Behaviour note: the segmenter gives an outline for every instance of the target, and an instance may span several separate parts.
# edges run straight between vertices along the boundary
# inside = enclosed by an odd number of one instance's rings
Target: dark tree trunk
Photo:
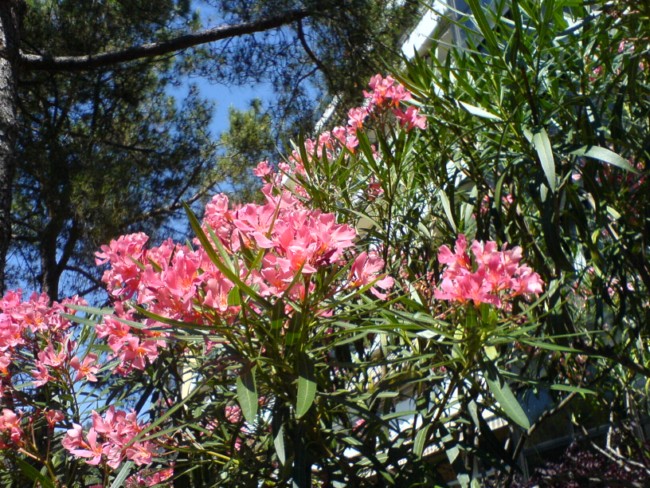
[[[17,0],[0,0],[0,294],[4,294],[6,278],[5,274],[7,253],[11,239],[11,209],[13,181],[16,167],[15,152],[15,145],[17,129],[16,106],[16,87],[19,35],[19,13],[22,9],[22,3]]]
[[[47,294],[51,301],[58,301],[58,291],[60,277],[59,268],[56,258],[57,246],[57,236],[59,231],[53,223],[48,223],[40,236],[40,247],[39,251],[41,263],[41,291]]]

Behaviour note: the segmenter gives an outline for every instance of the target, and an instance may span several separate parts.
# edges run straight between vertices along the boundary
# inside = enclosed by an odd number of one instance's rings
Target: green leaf
[[[457,476],[457,480],[456,480],[462,488],[469,488],[470,484],[470,478],[469,474],[465,473],[459,473]]]
[[[419,459],[422,457],[424,450],[427,438],[428,432],[432,424],[428,424],[419,430],[415,438],[413,446],[413,451],[416,457]]]
[[[453,464],[454,462],[458,457],[460,453],[460,448],[456,445],[451,446],[453,447],[448,448],[445,452],[450,464]]]
[[[134,463],[132,461],[128,461],[123,465],[118,474],[109,488],[119,488],[124,486],[124,482],[127,477],[130,473],[132,467]]]
[[[212,331],[220,329],[216,326],[212,325],[195,324],[162,316],[149,311],[139,306],[134,306],[134,309],[140,314],[146,317],[167,325],[184,330],[207,330]],[[156,328],[144,325],[144,324],[114,316],[113,318],[117,321],[138,329],[156,330]]]
[[[277,422],[275,416],[272,422],[273,438],[273,442],[276,452],[278,459],[283,466],[286,462],[286,454],[284,438],[284,426],[282,422],[282,417]]]
[[[485,345],[484,348],[483,348],[487,358],[491,360],[495,360],[499,357],[497,349],[492,345]]]
[[[495,120],[501,121],[502,119],[498,116],[480,107],[475,106],[461,101],[457,101],[461,106],[471,114],[480,117]]]
[[[296,403],[296,418],[300,418],[308,412],[314,401],[316,393],[316,383],[314,378],[313,363],[306,353],[299,353],[298,358],[298,387]]]
[[[487,382],[490,390],[506,415],[513,421],[526,430],[530,429],[530,423],[528,417],[505,381],[500,376],[496,368],[493,364],[488,364],[487,373]]]
[[[499,52],[497,40],[492,27],[489,23],[484,13],[480,0],[467,0],[467,4],[470,6],[472,13],[479,28],[491,53],[495,54]]]
[[[243,368],[241,373],[236,381],[237,395],[237,399],[245,419],[252,424],[256,419],[258,406],[258,396],[255,375],[255,367],[251,367],[248,365]]]
[[[523,338],[521,342],[532,347],[553,351],[575,353],[579,353],[580,351],[574,348],[569,347],[555,344],[554,343],[532,340],[530,340]]]
[[[550,191],[555,193],[556,187],[556,181],[555,164],[551,145],[546,130],[542,128],[537,132],[532,135],[532,143],[537,153],[545,175],[548,182]]]
[[[449,199],[444,191],[440,190],[438,194],[449,224],[456,233],[457,229],[454,219]]]
[[[39,483],[42,488],[55,488],[53,482],[34,467],[19,457],[15,457],[15,461],[23,475],[36,483]]]
[[[584,146],[570,153],[573,155],[587,157],[600,160],[628,171],[636,174],[640,174],[627,160],[611,150],[597,146]]]
[[[114,313],[113,309],[108,307],[104,308],[100,308],[81,305],[73,304],[65,304],[66,308],[84,312],[93,315],[109,315]]]
[[[594,391],[584,388],[568,385],[558,384],[554,384],[550,386],[550,390],[563,391],[573,393],[578,393],[582,395],[593,395],[597,394]]]
[[[71,321],[71,322],[89,326],[95,326],[102,320],[99,318],[87,318],[65,313],[59,314],[64,318]]]

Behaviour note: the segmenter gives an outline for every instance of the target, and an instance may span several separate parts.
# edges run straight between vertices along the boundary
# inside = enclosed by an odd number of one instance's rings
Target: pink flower
[[[114,296],[120,296],[124,295],[128,298],[134,293],[137,287],[142,270],[138,267],[137,262],[144,262],[145,252],[144,247],[149,238],[143,233],[138,233],[121,236],[116,240],[112,240],[109,245],[105,245],[101,247],[101,252],[96,252],[96,265],[110,263],[111,267],[103,275],[102,280],[107,286],[109,292]]]
[[[270,165],[268,161],[261,161],[256,167],[253,171],[254,175],[260,178],[264,178],[269,175],[271,174],[272,170]]]
[[[356,107],[358,108],[353,108],[348,111],[348,124],[351,128],[358,129],[362,129],[364,124],[365,119],[368,114],[368,110],[364,107]]]
[[[25,343],[23,336],[24,326],[15,320],[9,315],[2,313],[0,315],[0,351],[6,351],[10,349],[13,349]]]
[[[110,407],[102,418],[96,411],[92,412],[92,425],[84,439],[82,427],[76,424],[68,431],[62,442],[64,448],[76,457],[87,458],[87,464],[98,464],[102,462],[115,470],[124,459],[129,459],[138,465],[150,463],[156,446],[151,442],[146,440],[136,442],[136,438],[146,426],[137,423],[135,411],[129,413]]]
[[[48,369],[43,363],[36,359],[36,370],[32,371],[31,375],[34,379],[34,385],[39,387],[44,385],[50,381],[54,379],[49,373]]]
[[[225,407],[225,417],[227,421],[233,424],[237,424],[241,422],[242,418],[242,413],[241,408],[237,405],[229,405]]]
[[[23,431],[20,426],[20,417],[12,410],[4,408],[0,417],[0,433],[4,433],[9,434],[9,439],[13,444],[20,445],[24,436]]]
[[[499,297],[491,293],[492,290],[490,285],[483,273],[465,273],[457,275],[454,280],[448,279],[443,279],[441,285],[441,289],[434,292],[434,296],[438,299],[457,301],[463,303],[470,301],[477,305],[480,303],[488,303],[499,307],[501,304]]]
[[[467,253],[467,242],[464,235],[458,236],[453,254],[447,246],[440,246],[438,261],[445,265],[439,287],[433,294],[437,299],[455,301],[462,303],[472,302],[477,306],[481,303],[487,303],[500,308],[509,306],[509,301],[516,296],[527,294],[537,295],[543,291],[543,284],[538,274],[533,272],[529,266],[519,264],[522,257],[522,249],[517,247],[507,250],[505,244],[500,251],[494,241],[485,242],[473,241],[471,248],[474,259],[474,264]]]
[[[439,250],[438,259],[441,264],[446,264],[451,271],[455,271],[462,268],[469,268],[470,264],[470,259],[466,252],[467,248],[467,242],[465,236],[461,234],[458,237],[456,241],[453,254],[451,251],[446,245],[441,246]]]
[[[77,371],[75,382],[85,378],[88,381],[93,382],[97,381],[96,373],[98,372],[98,366],[94,364],[98,358],[96,354],[90,353],[86,355],[82,363],[76,355],[70,361],[70,366]]]
[[[62,444],[64,448],[70,451],[77,448],[81,446],[83,441],[83,430],[81,425],[77,424],[73,424],[73,428],[68,430],[66,434],[62,440]]]
[[[221,313],[225,313],[229,309],[228,298],[230,292],[234,286],[232,282],[231,282],[221,275],[215,273],[215,277],[207,280],[204,287],[205,292],[205,296],[203,300],[203,305],[211,308]]]
[[[371,106],[374,106],[380,109],[385,109],[390,107],[397,108],[401,102],[411,99],[411,93],[402,85],[389,75],[385,78],[378,74],[371,78],[369,85],[372,91],[368,92],[364,91],[364,95],[369,101]]]
[[[148,340],[142,340],[138,337],[132,335],[127,337],[120,351],[119,356],[122,361],[121,367],[128,371],[132,368],[139,370],[144,370],[146,365],[147,359],[151,364],[158,356],[158,346],[156,341]]]
[[[393,111],[399,122],[402,127],[408,132],[414,128],[418,128],[422,130],[427,129],[427,122],[426,117],[419,115],[419,112],[417,108],[413,106],[409,106],[405,112],[397,108],[393,110]]]
[[[0,355],[0,375],[5,375],[9,374],[8,368],[12,361],[12,356],[10,352],[5,351],[1,354]]]
[[[95,430],[91,428],[86,437],[87,440],[79,439],[79,448],[74,448],[70,450],[70,453],[76,457],[87,458],[86,463],[90,465],[97,465],[101,463],[104,449],[104,445],[98,442],[98,434]]]
[[[152,473],[152,470],[145,470],[135,474],[126,479],[125,484],[126,488],[149,487],[158,486],[170,479],[173,475],[173,468],[166,468]]]
[[[96,326],[96,331],[99,338],[106,338],[109,346],[115,354],[119,351],[130,336],[130,327],[116,318],[111,316],[105,316],[103,322]],[[125,314],[121,308],[121,304],[116,304],[115,312],[124,318],[128,318],[128,314]]]
[[[126,458],[132,461],[139,466],[151,463],[155,452],[155,445],[150,442],[134,442],[131,446],[126,448],[125,454]]]
[[[384,290],[390,290],[394,284],[393,278],[389,276],[382,277],[381,272],[384,267],[384,261],[374,252],[369,253],[364,251],[356,257],[354,262],[350,270],[350,283],[351,287],[356,288],[373,285],[370,290],[377,298],[384,300],[387,298],[387,294],[378,290],[377,287],[381,288]]]
[[[65,415],[59,410],[47,410],[44,415],[49,426],[52,428],[58,423],[65,419]]]
[[[67,360],[68,356],[68,352],[66,346],[62,347],[60,351],[55,351],[54,346],[50,343],[45,350],[38,353],[38,357],[40,361],[43,365],[49,366],[53,368],[58,368],[65,364]]]

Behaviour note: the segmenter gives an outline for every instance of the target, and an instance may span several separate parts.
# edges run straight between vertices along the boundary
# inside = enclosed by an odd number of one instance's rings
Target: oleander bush
[[[194,236],[186,242],[151,242],[144,232],[114,238],[96,253],[110,303],[97,308],[76,297],[51,305],[44,296],[9,292],[0,302],[0,470],[3,486],[79,487],[84,486],[436,486],[454,478],[463,486],[480,486],[484,479],[505,487],[522,480],[521,454],[547,426],[566,418],[586,446],[579,456],[607,466],[593,474],[606,484],[649,475],[644,425],[647,421],[649,287],[647,158],[650,146],[648,82],[649,12],[635,3],[500,1],[485,11],[473,0],[468,14],[447,10],[447,25],[456,32],[457,45],[434,44],[431,56],[410,61],[399,74],[372,77],[362,106],[350,109],[341,125],[296,143],[294,151],[278,162],[260,162],[255,171],[263,186],[259,202],[233,206],[223,194],[213,197],[199,217],[186,208]],[[575,463],[559,462],[538,473],[548,483],[560,483],[576,469]],[[605,439],[590,436],[590,428],[606,426]]]

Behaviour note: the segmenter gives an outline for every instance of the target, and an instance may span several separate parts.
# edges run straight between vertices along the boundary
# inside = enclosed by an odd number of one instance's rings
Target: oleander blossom
[[[17,414],[12,410],[4,407],[0,416],[0,449],[10,449],[19,446],[23,443],[24,433],[21,427],[21,416]]]
[[[167,487],[172,486],[172,478],[174,474],[173,468],[165,468],[157,470],[146,469],[128,477],[125,481],[125,488],[155,487]]]
[[[60,380],[71,368],[77,370],[78,374],[75,381],[96,381],[95,373],[99,370],[94,363],[97,357],[89,354],[82,363],[75,353],[77,346],[70,331],[72,323],[67,317],[76,313],[69,305],[85,305],[85,301],[75,296],[64,301],[51,303],[46,294],[33,293],[27,300],[23,299],[22,290],[10,291],[0,299],[0,376],[3,380],[0,387],[5,388],[4,393],[13,395],[13,387],[23,388],[27,386],[26,381],[32,380],[32,387],[41,387],[51,381]],[[31,377],[16,372],[28,372]]]
[[[206,206],[202,226],[206,238],[233,263],[241,281],[268,301],[286,300],[285,314],[292,315],[295,303],[299,304],[317,288],[315,275],[345,267],[350,262],[354,263],[349,276],[331,283],[325,296],[332,296],[341,291],[366,290],[383,300],[393,284],[392,278],[383,275],[384,262],[378,255],[355,250],[356,230],[346,223],[337,223],[335,215],[311,208],[282,182],[290,168],[280,165],[277,172],[266,162],[262,162],[254,172],[265,182],[262,191],[266,202],[259,204],[231,205],[226,195],[216,195]],[[192,246],[166,241],[156,247],[145,247],[149,237],[140,233],[123,236],[102,247],[96,255],[98,264],[109,264],[102,278],[114,302],[115,316],[107,316],[96,327],[98,337],[106,340],[112,352],[110,359],[120,359],[116,372],[125,375],[134,370],[143,370],[159,356],[161,349],[167,347],[169,335],[164,320],[154,320],[151,316],[209,326],[218,323],[235,326],[241,310],[241,304],[231,299],[235,280],[216,265],[200,239],[195,239]],[[75,361],[73,366],[79,377],[94,380],[92,356],[85,362]],[[314,305],[314,314],[323,316],[328,313],[327,303]],[[138,309],[149,311],[149,317],[137,319]],[[143,326],[135,328],[127,324],[138,320]],[[36,380],[46,382],[47,378],[44,371]]]
[[[158,445],[146,439],[139,439],[139,434],[149,425],[138,423],[135,411],[129,412],[118,410],[111,406],[106,412],[104,416],[99,415],[96,411],[92,411],[92,426],[85,433],[80,424],[73,424],[73,428],[68,430],[62,441],[62,446],[75,457],[85,459],[87,464],[94,465],[105,464],[114,470],[125,460],[129,460],[138,465],[150,464],[158,450]]]
[[[358,132],[365,129],[369,121],[381,119],[386,120],[393,118],[406,133],[416,129],[423,130],[427,128],[427,118],[420,114],[418,107],[413,104],[413,95],[407,88],[392,77],[377,74],[369,80],[369,91],[364,91],[365,102],[363,106],[351,108],[348,112],[348,118],[346,126],[338,126],[329,131],[324,131],[315,138],[305,140],[305,148],[308,159],[327,157],[329,159],[334,159],[342,153],[354,153],[359,143]],[[300,151],[295,150],[289,159],[290,170],[286,172],[298,175],[304,175],[304,165]],[[266,169],[258,167],[256,175]]]
[[[470,257],[466,237],[462,234],[457,238],[453,252],[446,244],[440,248],[438,259],[441,264],[445,265],[438,288],[434,293],[435,298],[463,303],[471,302],[476,306],[482,303],[487,303],[499,308],[509,309],[512,298],[522,295],[539,295],[543,290],[543,283],[539,275],[528,266],[520,263],[522,256],[522,249],[518,246],[508,250],[505,243],[500,251],[495,241],[484,242],[474,240],[469,249],[473,257]]]

